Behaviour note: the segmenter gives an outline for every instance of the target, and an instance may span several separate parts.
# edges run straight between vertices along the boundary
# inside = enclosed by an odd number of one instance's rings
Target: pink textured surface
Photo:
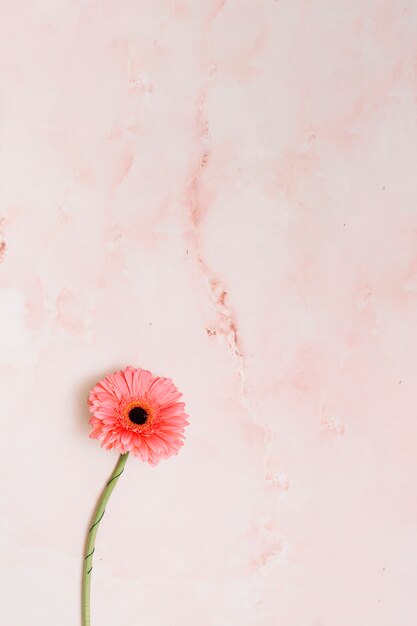
[[[417,190],[415,178],[417,155],[417,2],[375,1],[204,0],[172,1],[4,0],[0,25],[0,365],[2,492],[0,500],[2,573],[0,604],[8,626],[73,626],[79,623],[79,589],[82,549],[93,505],[117,458],[88,439],[87,391],[105,373],[132,363],[173,379],[184,394],[190,419],[186,445],[178,456],[152,469],[131,458],[100,526],[93,573],[93,626],[410,626],[416,623],[417,525],[416,453],[417,449]]]

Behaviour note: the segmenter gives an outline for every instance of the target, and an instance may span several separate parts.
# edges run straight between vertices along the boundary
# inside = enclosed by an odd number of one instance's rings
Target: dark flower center
[[[138,407],[133,407],[129,412],[129,418],[131,422],[137,425],[142,425],[147,421],[148,417],[148,415],[146,411],[141,407],[137,406]]]

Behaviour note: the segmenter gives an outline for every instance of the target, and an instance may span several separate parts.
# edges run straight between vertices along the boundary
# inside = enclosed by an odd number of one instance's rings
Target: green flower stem
[[[99,524],[104,514],[107,503],[120,476],[123,472],[129,453],[120,455],[118,462],[111,476],[104,489],[99,501],[90,527],[86,544],[82,581],[82,622],[83,626],[90,626],[90,586],[93,556],[95,548],[95,540]]]

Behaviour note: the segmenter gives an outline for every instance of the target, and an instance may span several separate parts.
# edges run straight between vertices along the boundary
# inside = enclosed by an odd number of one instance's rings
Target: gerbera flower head
[[[88,404],[92,416],[89,421],[92,427],[89,437],[98,439],[106,450],[117,449],[123,454],[130,452],[154,466],[161,460],[177,453],[183,444],[185,426],[188,424],[187,415],[184,410],[184,403],[180,401],[182,396],[170,378],[153,377],[149,371],[129,366],[124,370],[108,374],[93,387],[88,396]]]

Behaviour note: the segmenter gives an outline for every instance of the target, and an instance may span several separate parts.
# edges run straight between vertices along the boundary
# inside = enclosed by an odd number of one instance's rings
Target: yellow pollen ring
[[[155,412],[152,407],[150,403],[144,399],[139,399],[128,402],[123,408],[122,414],[123,420],[126,426],[131,430],[136,430],[143,431],[147,430],[153,421],[155,417]],[[147,416],[146,422],[143,424],[136,424],[129,419],[129,414],[132,409],[137,407],[142,409],[146,412]]]

